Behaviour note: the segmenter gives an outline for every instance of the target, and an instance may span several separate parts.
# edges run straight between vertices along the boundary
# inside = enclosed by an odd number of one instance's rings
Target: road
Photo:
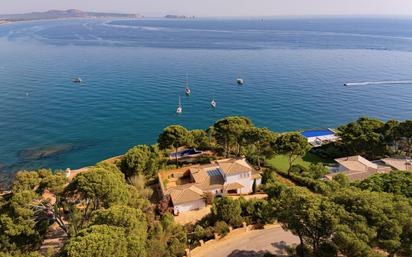
[[[270,252],[279,256],[287,256],[285,250],[286,246],[299,243],[299,239],[289,232],[285,231],[280,226],[274,226],[263,230],[255,230],[238,234],[237,235],[229,236],[220,240],[204,246],[198,249],[191,254],[191,257],[207,257],[211,256],[216,257],[262,257],[266,252]]]

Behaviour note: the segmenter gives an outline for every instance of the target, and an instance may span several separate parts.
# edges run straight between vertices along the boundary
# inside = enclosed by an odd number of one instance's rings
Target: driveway
[[[279,256],[287,256],[285,249],[287,245],[298,244],[299,242],[299,238],[284,230],[279,226],[272,226],[263,230],[255,230],[234,235],[230,235],[220,240],[204,246],[195,250],[191,255],[191,257],[207,257],[211,256],[216,257],[262,257],[266,252],[270,252]]]

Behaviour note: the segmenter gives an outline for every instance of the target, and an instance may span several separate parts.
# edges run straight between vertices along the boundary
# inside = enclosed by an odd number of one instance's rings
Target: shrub
[[[220,221],[216,222],[216,223],[214,227],[215,233],[216,233],[221,236],[226,236],[230,231],[229,225],[225,222],[223,221]]]
[[[212,213],[215,219],[216,220],[220,221],[224,221],[228,224],[233,226],[234,227],[240,227],[242,224],[243,220],[241,216],[241,209],[240,202],[227,197],[222,197],[220,198],[215,198],[215,199],[212,205]]]

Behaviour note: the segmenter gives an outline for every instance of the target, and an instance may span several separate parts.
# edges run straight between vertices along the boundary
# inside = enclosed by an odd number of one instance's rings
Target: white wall
[[[185,203],[179,204],[174,206],[174,214],[176,215],[179,213],[186,212],[192,210],[201,209],[205,207],[206,206],[205,201],[204,199],[201,199],[196,201]]]
[[[246,194],[252,192],[252,190],[253,180],[251,176],[251,172],[247,172],[249,173],[236,174],[232,175],[226,175],[225,182],[225,184],[236,183],[236,182],[244,186],[240,191],[241,194]]]

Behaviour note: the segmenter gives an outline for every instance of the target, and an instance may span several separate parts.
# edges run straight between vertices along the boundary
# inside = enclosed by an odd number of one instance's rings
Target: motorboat
[[[74,83],[81,83],[82,81],[83,80],[79,77],[75,78],[73,78],[72,81]]]

